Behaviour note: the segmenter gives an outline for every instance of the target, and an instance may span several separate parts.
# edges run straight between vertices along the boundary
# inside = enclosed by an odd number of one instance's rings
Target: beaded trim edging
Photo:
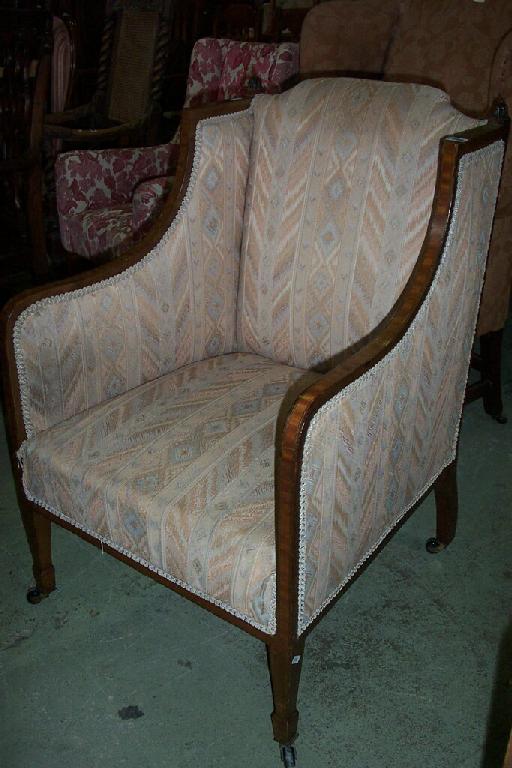
[[[174,218],[158,243],[139,261],[118,274],[106,279],[79,289],[69,291],[39,300],[25,309],[19,316],[16,321],[13,332],[13,343],[19,384],[21,408],[27,438],[34,436],[34,430],[31,420],[27,377],[23,358],[24,356],[20,338],[25,320],[29,317],[50,304],[59,303],[81,297],[106,287],[118,284],[142,269],[161,253],[162,249],[166,247],[176,228],[183,218],[188,208],[195,189],[202,159],[203,141],[203,126],[208,125],[214,125],[240,119],[254,113],[252,104],[245,110],[206,118],[198,122],[195,133],[194,155],[189,183],[181,204]]]
[[[440,280],[446,262],[445,257],[452,243],[458,218],[460,199],[461,180],[470,166],[483,156],[501,155],[503,161],[504,145],[502,140],[462,157],[459,162],[457,182],[457,191],[451,218],[449,231],[438,268],[424,302],[410,326],[398,344],[375,366],[324,405],[314,416],[308,428],[303,453],[304,463],[311,455],[311,434],[321,414],[336,407],[338,403],[367,382],[375,379],[381,371],[407,345],[429,309],[431,298]],[[305,622],[304,615],[306,569],[306,484],[302,478],[300,484],[298,590],[298,612],[297,629],[299,637],[337,596],[378,548],[384,540],[429,489],[448,465],[456,458],[456,449],[459,433],[464,399],[462,396],[450,457],[444,460],[441,467],[387,528],[378,540],[367,552],[343,580]],[[481,297],[481,292],[477,301],[471,339],[475,334]],[[469,343],[464,388],[467,382],[471,357],[471,345]],[[481,267],[481,281],[485,274],[485,258]],[[491,215],[489,223],[489,240],[493,217]],[[496,200],[499,177],[495,185]]]
[[[27,488],[23,479],[23,487],[27,499],[48,511],[53,515],[65,521],[77,529],[82,531],[101,543],[106,545],[128,558],[142,565],[148,569],[176,585],[218,607],[248,624],[268,635],[275,635],[276,629],[275,595],[274,594],[272,618],[267,626],[260,624],[236,609],[179,579],[174,577],[123,547],[114,543],[110,540],[52,507],[45,502],[33,496]]]

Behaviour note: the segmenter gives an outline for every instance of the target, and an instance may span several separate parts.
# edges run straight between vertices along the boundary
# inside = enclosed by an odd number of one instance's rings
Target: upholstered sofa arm
[[[174,180],[174,176],[162,176],[141,182],[135,189],[132,200],[132,219],[133,231],[136,232],[152,218],[161,208],[166,196],[170,191]]]
[[[157,242],[152,242],[153,232],[120,260],[120,265],[105,265],[76,283],[52,286],[18,299],[6,308],[3,321],[7,344],[8,397],[22,414],[24,434],[31,436],[90,407],[194,361],[233,351],[235,332],[235,312],[239,254],[252,125],[252,110],[215,117],[197,124],[194,159],[188,184],[178,182],[183,194],[177,214]],[[23,436],[19,424],[14,433]],[[40,297],[32,304],[29,296]],[[239,112],[241,105],[231,111]]]
[[[303,440],[296,478],[299,513],[297,536],[299,542],[297,632],[302,633],[338,593],[402,517],[430,487],[440,473],[454,459],[470,355],[484,273],[503,154],[503,140],[460,157],[456,196],[445,243],[443,221],[451,207],[448,198],[441,204],[438,187],[448,187],[448,176],[438,178],[437,204],[417,267],[392,312],[372,334],[346,353],[335,367],[300,397],[289,417],[288,433],[284,431],[281,470],[284,479],[293,469],[293,449],[287,459],[289,447]],[[276,524],[282,531],[290,518],[283,512],[283,521]],[[450,141],[452,154],[460,150]]]
[[[58,214],[64,216],[80,214],[89,209],[99,209],[114,203],[130,203],[135,188],[143,180],[166,175],[176,166],[179,147],[166,144],[153,147],[130,149],[83,150],[64,153],[57,159],[55,167]]]

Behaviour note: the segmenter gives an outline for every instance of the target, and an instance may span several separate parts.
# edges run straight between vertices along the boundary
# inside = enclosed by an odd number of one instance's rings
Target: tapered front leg
[[[456,461],[454,460],[439,476],[434,485],[436,507],[437,527],[436,537],[429,539],[426,544],[427,551],[431,553],[438,553],[448,546],[455,536],[458,510],[458,499],[456,473]]]
[[[298,641],[292,646],[267,645],[267,653],[273,697],[274,709],[271,717],[272,721],[274,738],[281,746],[281,755],[285,766],[295,766],[295,752],[291,746],[297,735],[297,728],[298,722],[297,699],[304,649],[304,641]]]
[[[33,573],[35,580],[35,586],[28,591],[27,596],[28,601],[32,603],[38,603],[51,592],[55,589],[55,576],[51,552],[51,524],[50,520],[34,509],[31,505],[27,504],[22,507],[22,518],[32,556],[33,566]]]

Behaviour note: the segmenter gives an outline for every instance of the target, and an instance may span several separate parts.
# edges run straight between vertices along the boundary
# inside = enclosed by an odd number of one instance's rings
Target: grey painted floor
[[[18,514],[4,442],[0,447],[0,765],[10,768],[129,768],[266,767],[280,765],[270,726],[271,697],[263,645],[64,531],[55,530],[54,554],[59,590],[37,607],[25,602],[25,591],[30,582],[30,562]],[[461,438],[459,477],[461,516],[458,536],[449,550],[435,557],[424,552],[424,541],[433,531],[433,501],[428,498],[309,638],[300,693],[301,735],[298,741],[299,768],[499,768],[510,723],[512,696],[512,422],[502,427],[485,416],[479,402],[466,409]],[[509,327],[505,386],[508,412],[512,417],[512,333]]]

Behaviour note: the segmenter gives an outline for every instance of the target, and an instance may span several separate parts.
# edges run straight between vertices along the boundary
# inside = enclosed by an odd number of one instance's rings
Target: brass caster
[[[435,537],[427,539],[426,546],[426,550],[431,554],[435,554],[439,553],[445,549],[446,545]]]
[[[37,587],[31,587],[27,592],[26,598],[28,602],[34,605],[38,604],[44,599],[48,597],[48,593],[44,593]]]
[[[292,745],[280,745],[280,749],[281,759],[285,767],[286,768],[293,768],[296,764],[296,748]]]

